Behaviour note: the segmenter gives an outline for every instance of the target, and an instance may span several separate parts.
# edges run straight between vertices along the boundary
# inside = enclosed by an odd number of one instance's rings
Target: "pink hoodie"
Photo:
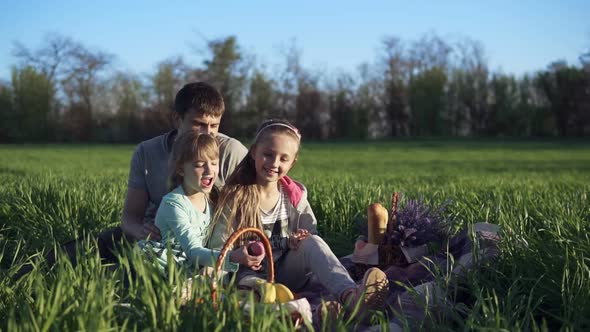
[[[284,176],[279,180],[294,207],[297,207],[303,195],[303,188],[296,182],[287,176]]]

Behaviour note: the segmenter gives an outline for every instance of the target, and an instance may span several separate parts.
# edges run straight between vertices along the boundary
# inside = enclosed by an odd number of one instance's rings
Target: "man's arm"
[[[159,230],[153,224],[144,223],[144,218],[149,201],[146,182],[145,183],[146,165],[144,146],[142,142],[135,150],[131,159],[129,176],[127,186],[127,191],[123,208],[121,228],[125,234],[135,240],[146,239],[149,234],[151,239],[160,240]]]
[[[154,240],[160,240],[160,233],[158,228],[154,225],[150,223],[144,223],[143,220],[148,203],[148,195],[146,191],[139,189],[128,187],[123,209],[122,222],[121,227],[124,233],[136,240],[148,238]]]
[[[220,155],[221,161],[219,175],[216,183],[217,183],[219,187],[222,187],[229,178],[236,168],[237,166],[244,158],[247,155],[248,151],[244,145],[236,139],[230,138],[221,156]]]

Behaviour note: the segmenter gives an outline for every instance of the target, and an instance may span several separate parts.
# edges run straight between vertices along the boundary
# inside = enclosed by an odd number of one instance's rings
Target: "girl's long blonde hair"
[[[256,181],[256,175],[255,162],[252,156],[253,152],[258,144],[269,137],[273,134],[285,134],[295,138],[299,143],[300,137],[298,130],[286,120],[281,120],[271,119],[263,122],[257,129],[255,141],[250,148],[247,155],[238,165],[232,174],[226,182],[221,192],[217,211],[214,218],[215,223],[222,222],[229,222],[234,221],[234,224],[226,227],[228,234],[232,232],[232,229],[239,229],[247,227],[255,227],[262,230],[262,223],[260,213],[260,199],[259,192]],[[220,215],[225,214],[225,219]]]
[[[210,160],[219,158],[219,149],[217,141],[214,137],[208,134],[201,134],[196,131],[190,130],[181,134],[175,139],[169,161],[169,167],[168,186],[170,191],[183,183],[183,176],[178,173],[178,169],[181,168],[184,163],[199,160]],[[209,197],[215,201],[219,192],[215,185]]]

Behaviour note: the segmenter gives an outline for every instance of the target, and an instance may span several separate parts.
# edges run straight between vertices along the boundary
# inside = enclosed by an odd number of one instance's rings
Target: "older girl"
[[[388,292],[388,280],[381,270],[374,268],[367,271],[360,286],[356,284],[323,239],[317,235],[316,220],[307,198],[307,192],[304,186],[288,177],[287,174],[297,161],[301,137],[298,130],[287,121],[269,120],[262,123],[257,130],[255,141],[248,153],[225,184],[219,202],[219,207],[210,244],[211,248],[220,248],[234,230],[246,227],[256,227],[264,231],[272,245],[276,269],[275,279],[297,292],[302,290],[312,274],[316,275],[321,284],[349,308],[360,304],[363,310],[378,309],[383,308]],[[250,267],[243,265],[238,273],[238,279],[248,279],[258,274]]]

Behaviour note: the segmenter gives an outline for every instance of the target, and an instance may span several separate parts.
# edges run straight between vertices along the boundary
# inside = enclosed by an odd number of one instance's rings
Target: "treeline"
[[[116,69],[116,57],[103,51],[90,49],[81,43],[60,35],[48,35],[41,46],[34,50],[15,42],[13,53],[18,62],[13,66],[10,81],[0,82],[0,142],[61,142],[65,141],[134,142],[157,135],[171,128],[170,113],[176,91],[186,82],[198,80],[209,81],[223,93],[226,105],[221,131],[237,137],[250,137],[261,120],[270,117],[287,118],[299,126],[305,139],[362,139],[396,136],[588,136],[590,132],[590,54],[580,55],[580,63],[572,65],[559,61],[549,64],[546,69],[519,77],[490,69],[481,43],[467,39],[451,43],[432,33],[414,41],[404,41],[395,37],[383,38],[376,62],[361,64],[354,73],[343,72],[335,73],[305,68],[301,63],[301,50],[293,43],[282,52],[280,63],[270,67],[243,51],[234,36],[206,42],[204,62],[196,65],[188,63],[181,56],[164,60],[157,64],[154,74],[142,75]]]

